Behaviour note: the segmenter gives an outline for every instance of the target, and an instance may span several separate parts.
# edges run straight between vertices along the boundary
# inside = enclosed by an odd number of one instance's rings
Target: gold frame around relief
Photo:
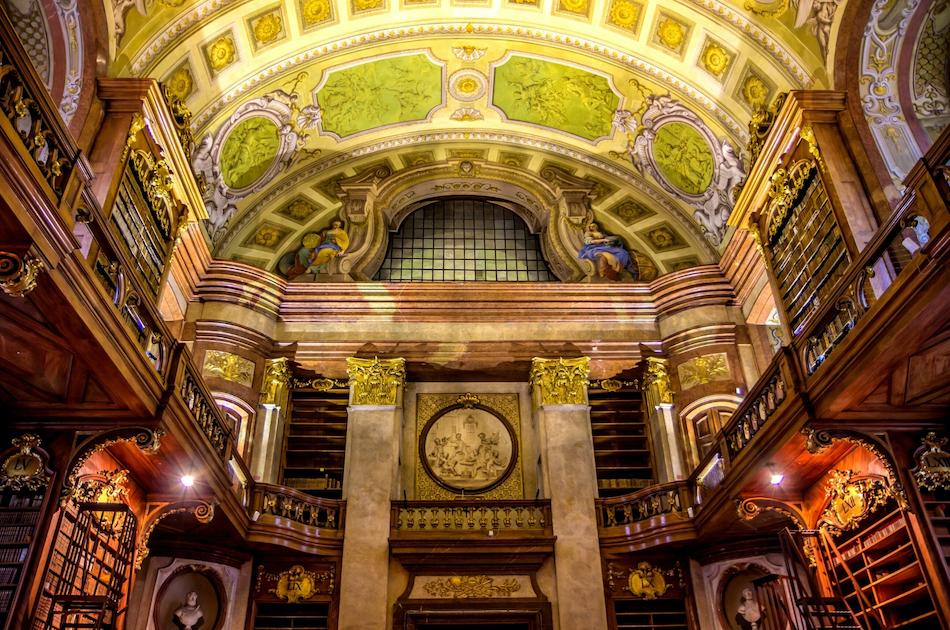
[[[448,408],[465,405],[467,401],[476,403],[493,411],[507,423],[514,434],[516,447],[513,451],[518,456],[510,473],[502,482],[485,492],[464,493],[482,499],[524,499],[523,460],[523,445],[520,412],[520,401],[518,393],[494,394],[480,394],[456,393],[445,394],[417,393],[416,424],[414,435],[414,454],[415,498],[419,500],[450,500],[463,496],[463,493],[448,490],[427,474],[418,445],[424,429],[431,419]]]

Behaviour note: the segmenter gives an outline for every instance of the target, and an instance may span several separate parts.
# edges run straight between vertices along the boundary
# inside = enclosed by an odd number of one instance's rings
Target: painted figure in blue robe
[[[584,244],[578,253],[578,259],[591,261],[595,264],[598,276],[607,279],[616,280],[620,278],[621,273],[625,270],[632,275],[634,280],[638,279],[638,270],[630,254],[624,246],[623,240],[619,236],[604,234],[596,222],[590,222],[587,227],[584,236]]]

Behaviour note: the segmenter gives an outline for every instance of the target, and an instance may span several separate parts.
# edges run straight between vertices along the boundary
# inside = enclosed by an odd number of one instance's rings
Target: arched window
[[[532,234],[523,220],[513,212],[496,204],[478,199],[459,198],[435,201],[415,211],[404,220],[398,231],[391,235],[387,254],[376,276],[376,280],[396,282],[455,281],[556,281],[543,258],[538,237]]]

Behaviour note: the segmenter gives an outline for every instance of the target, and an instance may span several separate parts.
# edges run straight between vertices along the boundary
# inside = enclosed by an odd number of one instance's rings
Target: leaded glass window
[[[417,210],[404,220],[398,231],[391,235],[386,257],[376,276],[376,280],[396,282],[456,281],[555,281],[542,255],[538,237],[530,233],[524,221],[513,212],[493,203],[476,199],[448,199],[435,202]]]

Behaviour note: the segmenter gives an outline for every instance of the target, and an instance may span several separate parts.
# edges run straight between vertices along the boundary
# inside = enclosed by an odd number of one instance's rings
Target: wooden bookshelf
[[[867,518],[867,522],[854,532],[846,532],[836,538],[831,537],[830,575],[849,607],[863,623],[872,628],[886,629],[899,628],[918,629],[933,628],[936,621],[936,608],[930,593],[903,513],[890,501],[880,512]]]
[[[818,173],[814,171],[805,185],[799,198],[790,211],[783,225],[777,231],[768,248],[777,285],[792,331],[797,335],[805,318],[821,303],[848,266],[850,258],[827,193]]]
[[[605,497],[627,494],[650,485],[653,475],[649,436],[646,427],[642,405],[642,392],[635,390],[606,391],[592,382],[588,393],[596,469],[600,496]]]
[[[254,626],[254,630],[327,630],[329,626],[329,610],[330,604],[326,602],[291,603],[277,602],[258,602],[256,606]]]
[[[36,538],[36,533],[45,496],[42,492],[28,492],[16,493],[7,491],[0,494],[0,627],[6,627],[9,615],[16,600],[17,591],[24,576],[24,569],[29,558],[32,543]]]
[[[335,387],[324,391],[312,389],[297,389],[292,392],[290,418],[286,433],[281,484],[314,496],[328,498],[341,498],[342,487],[349,390],[345,387]]]
[[[652,629],[675,630],[688,630],[688,625],[685,601],[681,599],[654,599],[652,600],[618,600],[614,602],[615,626],[617,630]]]

